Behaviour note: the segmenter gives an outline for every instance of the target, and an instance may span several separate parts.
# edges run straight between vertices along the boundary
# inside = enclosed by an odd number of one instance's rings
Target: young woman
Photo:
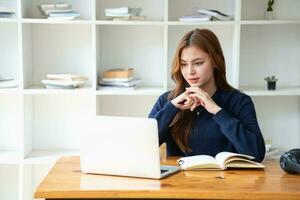
[[[185,34],[179,44],[173,62],[171,75],[176,84],[174,89],[161,95],[158,99],[148,117],[157,119],[159,130],[159,144],[167,143],[167,156],[187,156],[204,154],[214,156],[219,152],[226,151],[250,155],[254,156],[256,161],[260,162],[264,159],[265,151],[265,144],[257,121],[255,109],[251,98],[247,95],[231,87],[226,80],[225,61],[223,53],[218,39],[212,31],[205,29],[195,29]]]

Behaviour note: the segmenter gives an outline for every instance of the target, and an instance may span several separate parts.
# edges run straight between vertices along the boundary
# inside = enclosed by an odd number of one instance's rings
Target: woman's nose
[[[188,68],[187,73],[190,74],[194,74],[195,71],[192,65],[188,65]]]

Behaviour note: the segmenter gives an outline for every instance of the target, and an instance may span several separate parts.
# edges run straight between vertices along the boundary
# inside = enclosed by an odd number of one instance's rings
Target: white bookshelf
[[[19,195],[19,189],[20,189],[18,184],[19,172],[19,166],[14,164],[1,164],[0,167],[0,179],[1,177],[0,186],[0,199],[11,200],[13,200],[18,199]]]
[[[84,123],[80,117],[96,115],[147,116],[158,96],[172,87],[173,83],[170,77],[171,63],[178,43],[183,34],[195,28],[208,28],[215,32],[221,43],[225,55],[227,70],[227,78],[230,84],[251,96],[255,104],[258,120],[265,139],[272,139],[274,145],[283,151],[300,146],[300,39],[300,21],[300,0],[277,0],[274,7],[274,20],[264,20],[264,12],[268,0],[125,0],[66,0],[82,15],[81,19],[70,21],[48,21],[41,13],[38,6],[43,3],[57,3],[61,0],[0,0],[0,6],[8,6],[16,9],[16,16],[10,19],[0,18],[0,76],[13,76],[19,83],[19,88],[0,89],[0,178],[12,177],[5,191],[0,186],[0,199],[32,199],[32,192],[58,158],[63,155],[79,155],[79,124]],[[134,67],[138,77],[142,78],[142,87],[132,91],[104,90],[97,85],[99,74],[111,67]],[[89,83],[83,88],[74,90],[46,89],[40,83],[47,73],[74,73],[83,74],[89,77]],[[182,15],[193,14],[194,7],[216,9],[235,16],[233,21],[187,22],[179,22],[178,18]],[[120,6],[142,7],[146,21],[109,21],[104,16],[104,8]],[[278,76],[277,90],[269,91],[263,78],[269,75]]]

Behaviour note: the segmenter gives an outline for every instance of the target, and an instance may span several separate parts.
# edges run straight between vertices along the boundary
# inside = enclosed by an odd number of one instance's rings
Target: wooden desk
[[[62,157],[55,165],[39,186],[34,194],[35,198],[56,199],[62,199],[66,198],[81,199],[96,198],[115,199],[120,198],[135,199],[139,198],[144,199],[150,198],[155,199],[296,199],[300,200],[300,175],[289,175],[282,171],[277,160],[269,160],[263,161],[267,168],[263,170],[237,170],[215,171],[183,171],[161,180],[157,180],[133,178],[99,175],[88,175],[80,172],[80,168],[79,157]],[[162,164],[175,164],[176,157],[166,159]]]

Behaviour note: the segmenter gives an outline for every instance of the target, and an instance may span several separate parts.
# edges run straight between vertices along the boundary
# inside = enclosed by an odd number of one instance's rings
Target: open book
[[[206,155],[201,155],[185,157],[181,158],[177,160],[178,165],[184,170],[204,170],[202,169],[208,170],[206,169],[215,170],[224,170],[227,168],[264,168],[264,165],[261,164],[253,161],[250,159],[254,159],[254,157],[247,155],[235,153],[227,152],[220,152],[214,157]]]

